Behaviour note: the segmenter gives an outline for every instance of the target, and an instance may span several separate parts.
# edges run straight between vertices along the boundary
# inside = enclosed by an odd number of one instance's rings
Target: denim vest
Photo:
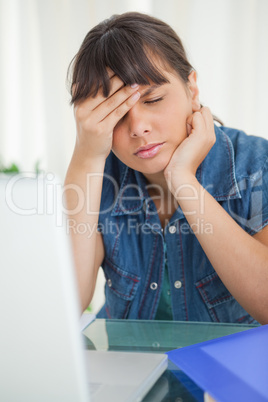
[[[98,317],[126,319],[154,319],[160,298],[164,273],[164,239],[166,241],[173,319],[181,321],[203,321],[245,323],[257,323],[238,303],[223,284],[201,247],[195,235],[196,230],[211,230],[212,228],[199,221],[199,227],[190,227],[179,206],[163,231],[153,200],[148,195],[145,178],[141,173],[127,167],[111,152],[106,162],[98,230],[103,234],[105,256],[102,266],[106,278],[105,293],[105,304],[98,314]],[[268,224],[268,140],[248,135],[238,130],[215,126],[216,143],[198,169],[196,176],[201,184],[235,220],[251,236]]]

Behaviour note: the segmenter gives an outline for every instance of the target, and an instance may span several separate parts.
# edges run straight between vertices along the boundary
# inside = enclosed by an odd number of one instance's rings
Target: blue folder
[[[201,388],[209,393],[212,397],[218,401],[223,402],[241,401],[246,402],[268,402],[268,324],[238,333],[174,350],[166,353],[170,360],[183,371]]]

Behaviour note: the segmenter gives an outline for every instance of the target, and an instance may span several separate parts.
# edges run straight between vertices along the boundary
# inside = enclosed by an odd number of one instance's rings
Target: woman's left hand
[[[174,152],[169,163],[166,167],[164,173],[171,192],[174,193],[180,184],[186,184],[188,176],[195,176],[197,168],[205,158],[216,141],[214,126],[213,117],[208,107],[203,107],[198,111],[189,116],[186,122],[187,126],[187,137],[178,147]]]

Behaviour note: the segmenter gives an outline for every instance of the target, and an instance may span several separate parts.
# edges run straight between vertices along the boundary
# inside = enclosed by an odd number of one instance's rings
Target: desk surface
[[[255,327],[255,325],[241,325],[223,323],[179,322],[175,321],[111,320],[97,319],[88,326],[83,332],[85,339],[85,344],[88,349],[146,352],[156,352],[163,353],[167,351],[212,339],[246,330]],[[145,402],[154,401],[174,401],[178,402],[193,401],[203,401],[203,392],[182,372],[169,361],[168,370],[164,373],[144,400]]]

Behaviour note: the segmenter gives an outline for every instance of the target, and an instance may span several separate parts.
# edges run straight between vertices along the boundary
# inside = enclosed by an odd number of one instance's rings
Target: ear
[[[189,74],[188,79],[188,86],[192,103],[192,108],[193,112],[200,110],[201,106],[199,99],[199,89],[197,85],[197,78],[196,71],[193,71]]]

